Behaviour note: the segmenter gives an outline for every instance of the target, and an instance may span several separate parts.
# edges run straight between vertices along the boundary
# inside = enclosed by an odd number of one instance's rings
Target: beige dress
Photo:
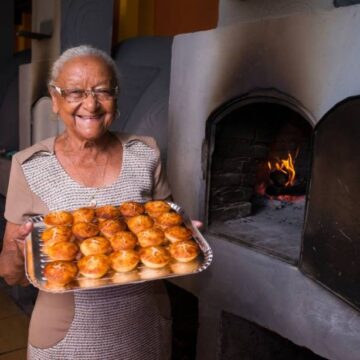
[[[92,290],[86,290],[61,294],[53,294],[40,291],[32,315],[29,334],[28,359],[68,360],[101,360],[158,360],[170,358],[171,342],[171,323],[169,301],[161,281],[151,281],[145,283]],[[117,134],[123,146],[123,162],[121,171],[116,181],[109,186],[97,188],[88,188],[77,183],[65,172],[54,153],[54,138],[43,141],[15,155],[13,159],[5,212],[6,220],[20,225],[30,215],[39,214],[62,209],[72,210],[89,204],[90,200],[94,198],[99,206],[107,204],[117,205],[122,202],[132,200],[141,202],[153,199],[165,199],[171,194],[162,170],[159,151],[153,138]]]

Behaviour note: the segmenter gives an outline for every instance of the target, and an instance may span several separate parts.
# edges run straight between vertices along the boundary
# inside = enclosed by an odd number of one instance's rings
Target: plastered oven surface
[[[202,153],[206,122],[212,112],[225,102],[235,98],[258,92],[273,94],[274,89],[294,100],[315,125],[334,106],[346,98],[360,94],[360,75],[359,69],[360,49],[360,5],[329,10],[324,1],[324,10],[299,12],[292,15],[281,14],[254,21],[220,21],[221,27],[209,31],[177,36],[173,43],[169,106],[168,159],[168,173],[175,200],[194,218],[204,220],[205,213],[206,179]],[[313,281],[305,277],[297,268],[282,261],[205,233],[214,250],[214,263],[205,273],[196,276],[177,279],[176,283],[198,296],[200,303],[200,322],[198,340],[198,359],[216,360],[218,329],[221,310],[228,311],[272,330],[294,342],[330,359],[353,360],[360,358],[359,334],[360,330],[360,316],[358,312]]]

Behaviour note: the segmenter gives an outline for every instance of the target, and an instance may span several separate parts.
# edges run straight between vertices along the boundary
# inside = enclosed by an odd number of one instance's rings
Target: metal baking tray
[[[193,238],[197,243],[200,249],[200,253],[196,260],[189,263],[184,263],[172,262],[164,268],[156,269],[147,268],[143,265],[139,264],[136,269],[128,273],[117,273],[113,271],[109,271],[104,277],[97,279],[91,279],[78,275],[76,279],[68,285],[61,287],[55,287],[48,284],[43,272],[44,267],[47,263],[52,261],[43,253],[42,249],[43,245],[40,237],[45,228],[42,215],[33,216],[28,219],[33,222],[34,226],[32,233],[27,237],[25,247],[25,266],[26,274],[31,284],[43,291],[55,293],[61,293],[73,291],[77,291],[130,284],[141,283],[146,281],[171,278],[199,273],[208,268],[212,261],[213,253],[209,245],[200,232],[192,223],[189,217],[180,206],[172,202],[168,202],[172,209],[183,216],[185,226],[191,230],[193,234]]]

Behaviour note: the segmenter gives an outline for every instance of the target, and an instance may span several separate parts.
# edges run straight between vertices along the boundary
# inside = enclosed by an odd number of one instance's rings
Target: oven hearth
[[[225,237],[230,241],[240,243],[271,255],[279,257],[291,263],[297,263],[299,256],[301,244],[301,236],[303,225],[303,221],[305,206],[305,197],[303,196],[292,202],[263,198],[257,200],[262,203],[254,215],[222,221],[214,221],[208,230],[221,238]]]

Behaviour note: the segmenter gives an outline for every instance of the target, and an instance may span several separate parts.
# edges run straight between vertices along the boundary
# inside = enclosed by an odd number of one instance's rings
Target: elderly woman
[[[47,139],[16,154],[13,159],[5,213],[7,222],[0,262],[0,274],[10,284],[27,284],[24,272],[23,241],[31,230],[31,224],[24,222],[30,214],[41,214],[62,209],[71,210],[91,204],[99,206],[107,204],[117,205],[122,202],[130,200],[142,202],[152,199],[165,199],[171,195],[161,167],[159,150],[154,140],[150,138],[110,132],[109,128],[117,113],[118,79],[116,65],[106,53],[89,46],[80,46],[66,50],[55,62],[51,70],[49,86],[54,111],[64,123],[66,130],[59,136]],[[28,359],[47,359],[106,359],[157,360],[170,358],[171,323],[168,299],[161,280],[144,283],[58,294],[39,292],[31,320],[29,334]]]

